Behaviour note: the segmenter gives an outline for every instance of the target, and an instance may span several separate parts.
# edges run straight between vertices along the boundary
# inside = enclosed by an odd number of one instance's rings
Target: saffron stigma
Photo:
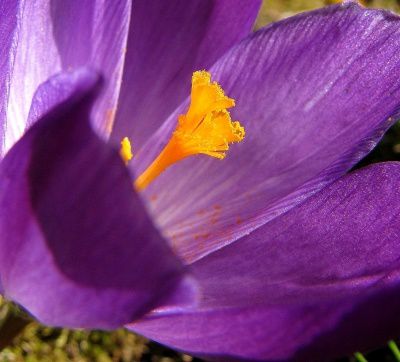
[[[198,154],[203,154],[220,159],[224,159],[229,148],[229,144],[242,141],[245,135],[245,131],[239,122],[231,120],[231,116],[227,109],[234,107],[235,103],[233,99],[226,96],[220,85],[216,82],[211,82],[211,74],[206,71],[195,71],[192,77],[191,97],[189,109],[186,114],[179,116],[177,126],[170,139],[167,144],[158,156],[150,165],[135,181],[135,187],[138,191],[142,191],[164,171],[170,166],[186,157]]]

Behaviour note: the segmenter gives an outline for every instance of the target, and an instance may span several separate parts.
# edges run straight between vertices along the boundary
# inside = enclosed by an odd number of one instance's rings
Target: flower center
[[[242,141],[245,135],[244,129],[239,122],[232,122],[229,112],[227,110],[235,105],[234,100],[226,96],[219,84],[215,82],[211,82],[211,74],[205,71],[198,71],[193,73],[192,80],[191,99],[189,109],[185,115],[180,115],[178,119],[178,123],[176,128],[167,144],[158,156],[150,165],[135,181],[135,186],[138,191],[143,190],[165,170],[173,164],[189,156],[199,154],[203,154],[220,159],[224,159],[229,148],[229,144]],[[125,137],[121,144],[121,154],[125,162],[128,162],[123,150],[127,148],[124,144]]]

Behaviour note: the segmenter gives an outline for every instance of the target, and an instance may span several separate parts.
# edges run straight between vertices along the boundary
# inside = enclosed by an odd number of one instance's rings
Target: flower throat
[[[165,170],[175,163],[191,155],[203,154],[220,159],[224,159],[229,148],[229,144],[242,141],[246,132],[239,122],[231,120],[230,113],[226,110],[235,106],[234,100],[226,96],[218,83],[211,81],[211,75],[206,71],[197,71],[193,73],[190,105],[186,114],[179,116],[177,126],[168,143],[152,163],[134,182],[135,188],[139,191],[143,190]],[[121,142],[120,154],[126,165],[132,157],[130,140],[126,136]]]

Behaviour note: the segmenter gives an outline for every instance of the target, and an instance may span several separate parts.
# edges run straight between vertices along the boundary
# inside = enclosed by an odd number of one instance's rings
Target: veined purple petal
[[[197,308],[189,308],[179,313],[159,314],[156,310],[142,321],[129,326],[150,338],[193,354],[218,357],[224,362],[231,356],[245,360],[275,361],[298,360],[305,361],[324,360],[377,346],[400,334],[400,320],[398,316],[400,284],[400,254],[399,231],[400,199],[400,163],[383,163],[353,172],[335,182],[287,213],[273,220],[242,239],[192,264],[191,269],[194,276],[199,282],[203,297]]]
[[[398,17],[385,11],[367,10],[352,2],[307,13],[273,24],[251,36],[216,63],[211,72],[230,96],[236,100],[236,106],[232,112],[233,118],[241,121],[247,132],[243,142],[233,146],[223,162],[204,156],[188,159],[172,167],[157,179],[144,194],[150,201],[150,207],[160,227],[171,239],[176,249],[189,263],[231,242],[291,208],[344,173],[373,148],[385,131],[399,116],[400,96],[400,22]],[[133,166],[139,174],[154,157],[170,135],[179,113],[185,113],[184,103],[137,155]]]
[[[148,138],[189,94],[188,90],[192,73],[194,71],[209,67],[226,51],[250,32],[260,6],[260,0],[173,0],[167,1],[151,0],[134,0],[131,23],[120,100],[112,137],[118,142],[125,136],[130,136],[137,151]]]
[[[110,134],[116,111],[126,51],[126,46],[131,14],[131,1],[127,0],[110,1],[106,0],[72,0],[68,1],[60,0],[51,0],[51,12],[54,36],[60,56],[61,65],[64,70],[74,69],[83,66],[90,66],[103,74],[105,82],[102,92],[98,98],[92,111],[92,122],[101,135],[106,136]]]
[[[18,36],[20,14],[22,1],[12,1],[2,1],[0,4],[0,36],[2,45],[0,49],[0,93],[1,97],[0,102],[0,159],[2,158],[4,151],[4,146],[6,138],[7,124],[7,111],[10,89],[11,72],[14,62],[16,50],[16,44]]]
[[[56,106],[32,126],[7,154],[0,166],[0,276],[5,295],[23,306],[41,321],[50,325],[95,328],[113,328],[133,320],[151,307],[155,306],[160,298],[166,299],[174,292],[184,275],[183,267],[154,228],[133,188],[131,179],[117,151],[101,141],[90,128],[88,116],[98,81],[95,73],[84,70],[67,75],[63,74],[45,83],[36,95],[32,109],[48,109],[50,105]],[[189,297],[187,280],[179,289],[179,293]]]
[[[16,54],[8,75],[10,78],[7,112],[6,135],[4,142],[3,154],[21,137],[25,130],[29,111],[31,104],[33,95],[39,85],[61,70],[58,53],[52,34],[52,25],[50,17],[50,2],[47,0],[29,1],[20,1],[14,2],[18,5],[17,28],[13,41],[13,50]]]

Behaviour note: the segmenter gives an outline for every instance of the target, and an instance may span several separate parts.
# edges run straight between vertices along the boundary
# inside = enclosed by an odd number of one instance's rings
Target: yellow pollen
[[[140,191],[144,189],[157,177],[166,169],[173,164],[189,156],[199,154],[203,154],[220,159],[224,159],[229,148],[229,144],[242,141],[245,135],[244,129],[238,121],[232,122],[228,109],[234,107],[235,103],[234,100],[226,96],[219,84],[215,82],[211,82],[211,75],[206,71],[198,71],[193,73],[192,79],[191,98],[189,109],[186,114],[179,116],[177,126],[166,146],[148,168],[136,179],[135,184],[136,189]]]
[[[121,142],[120,153],[120,155],[125,164],[127,165],[132,158],[133,157],[131,145],[130,141],[128,137],[124,137]]]

